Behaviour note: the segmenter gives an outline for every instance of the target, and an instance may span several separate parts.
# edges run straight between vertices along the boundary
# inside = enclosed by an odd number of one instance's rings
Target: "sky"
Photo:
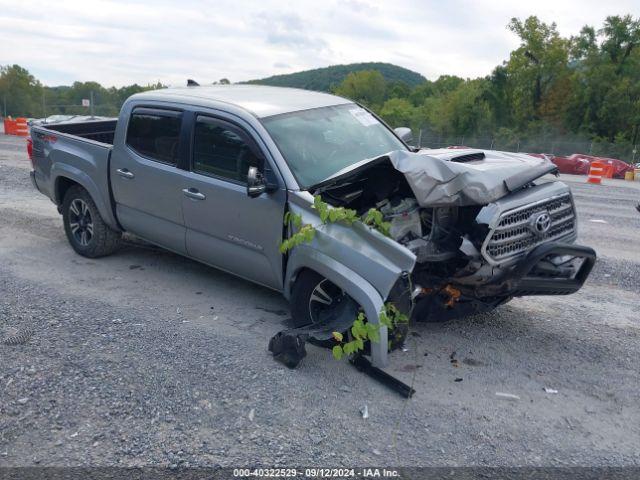
[[[512,17],[524,18],[534,14],[546,22],[556,22],[562,36],[575,35],[585,23],[599,28],[608,15],[629,14],[640,18],[640,0],[531,0],[527,1],[347,0],[218,0],[214,1],[120,0],[0,0],[0,65],[18,64],[26,68],[47,86],[94,80],[106,86],[143,85],[159,81],[169,85],[181,85],[190,77],[203,84],[226,78],[234,82],[338,64],[372,61],[390,62],[413,70],[432,80],[445,73],[472,78],[489,74],[495,66],[507,59],[511,50],[517,47],[518,39],[505,27]]]

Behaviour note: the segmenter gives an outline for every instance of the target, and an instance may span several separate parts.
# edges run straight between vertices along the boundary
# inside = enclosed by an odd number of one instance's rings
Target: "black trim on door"
[[[180,142],[178,152],[178,159],[177,168],[187,171],[190,171],[190,167],[193,148],[192,144],[193,142],[193,135],[195,123],[195,114],[191,111],[184,111],[182,115],[182,121],[180,133]]]

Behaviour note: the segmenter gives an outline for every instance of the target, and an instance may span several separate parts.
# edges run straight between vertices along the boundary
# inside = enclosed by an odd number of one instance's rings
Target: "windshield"
[[[365,159],[378,157],[388,152],[401,149],[406,150],[405,146],[393,133],[366,110],[354,104],[347,104],[284,114],[262,119],[263,124],[277,145],[299,183],[301,188],[306,189],[326,179],[342,169]]]

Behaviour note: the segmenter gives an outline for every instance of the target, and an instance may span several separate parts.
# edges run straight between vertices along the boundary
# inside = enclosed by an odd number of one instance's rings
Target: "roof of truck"
[[[141,97],[182,102],[197,103],[197,99],[216,101],[227,103],[245,109],[260,118],[286,113],[322,107],[353,103],[349,100],[330,94],[300,89],[255,85],[214,85],[206,86],[175,87],[136,94],[137,99]]]

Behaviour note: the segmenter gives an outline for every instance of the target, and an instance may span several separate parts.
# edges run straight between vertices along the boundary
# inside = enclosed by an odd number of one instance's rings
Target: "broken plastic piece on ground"
[[[306,355],[305,342],[314,340],[320,343],[333,339],[333,332],[343,332],[349,329],[358,313],[358,305],[351,299],[344,300],[325,317],[321,319],[321,324],[313,324],[303,327],[289,329],[279,332],[270,339],[268,349],[272,352],[275,359],[290,368],[295,368]]]
[[[403,382],[380,369],[372,365],[368,359],[361,355],[357,355],[350,359],[350,363],[356,367],[360,371],[379,381],[386,386],[395,391],[405,398],[411,398],[415,391],[415,390],[407,385]]]
[[[546,387],[544,387],[543,390],[547,393],[553,394],[557,394],[558,392],[558,390]]]
[[[301,339],[300,336],[288,334],[285,330],[281,332],[279,332],[270,339],[268,349],[273,355],[275,359],[290,368],[295,368],[302,360],[306,355],[305,343],[306,339]]]
[[[495,396],[509,400],[516,401],[520,400],[520,397],[517,395],[509,393],[500,392],[496,392]]]
[[[360,410],[361,415],[363,419],[365,419],[369,418],[368,406],[365,404]]]

